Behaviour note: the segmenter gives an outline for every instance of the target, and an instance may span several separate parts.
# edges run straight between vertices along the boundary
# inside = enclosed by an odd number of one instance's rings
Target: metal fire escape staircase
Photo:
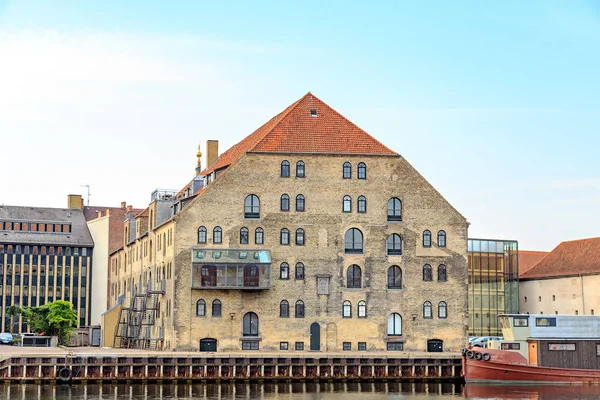
[[[119,320],[115,334],[113,347],[118,348],[127,348],[157,350],[161,348],[163,337],[163,330],[161,329],[158,337],[152,337],[152,333],[158,311],[159,301],[159,295],[165,294],[165,281],[161,281],[153,285],[150,281],[142,291],[136,291],[129,299],[125,299],[119,314]]]

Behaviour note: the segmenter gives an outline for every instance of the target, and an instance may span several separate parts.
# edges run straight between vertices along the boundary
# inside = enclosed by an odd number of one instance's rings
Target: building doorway
[[[320,325],[316,322],[315,322],[311,324],[310,329],[310,350],[313,351],[320,351]]]
[[[433,340],[428,340],[427,345],[427,351],[430,352],[443,352],[443,342],[442,340],[432,339]]]
[[[217,340],[215,339],[209,338],[205,338],[200,340],[200,351],[203,352],[216,352],[217,350]]]

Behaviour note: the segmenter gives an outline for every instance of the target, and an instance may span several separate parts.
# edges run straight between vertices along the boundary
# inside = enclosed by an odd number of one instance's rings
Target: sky
[[[89,184],[91,205],[119,206],[122,200],[140,209],[147,206],[154,188],[181,189],[194,175],[196,146],[217,138],[221,153],[309,91],[404,157],[470,222],[469,237],[518,240],[520,249],[550,250],[563,241],[600,235],[600,1],[584,1],[386,1],[218,2],[177,1],[0,1],[0,204],[66,207],[68,194],[86,194]]]

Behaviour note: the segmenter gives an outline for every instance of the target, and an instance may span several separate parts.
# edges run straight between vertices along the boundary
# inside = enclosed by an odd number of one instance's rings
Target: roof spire
[[[197,165],[195,171],[196,169],[196,175],[197,177],[200,173],[202,169],[201,166],[201,156],[202,158],[201,147],[199,143],[198,148],[198,150],[196,155],[197,159]]]

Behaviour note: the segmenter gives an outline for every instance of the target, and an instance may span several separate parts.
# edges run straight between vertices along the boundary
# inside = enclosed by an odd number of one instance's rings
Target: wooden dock
[[[383,353],[358,354],[354,353],[294,353],[290,354],[248,353],[237,354],[213,353],[159,353],[127,352],[110,354],[102,353],[97,354],[66,352],[66,354],[13,354],[7,357],[0,356],[0,380],[14,382],[87,382],[102,381],[111,382],[126,381],[130,382],[175,381],[274,381],[282,380],[315,381],[355,380],[360,381],[376,380],[409,381],[462,381],[461,355],[452,353],[403,353],[399,354]]]

